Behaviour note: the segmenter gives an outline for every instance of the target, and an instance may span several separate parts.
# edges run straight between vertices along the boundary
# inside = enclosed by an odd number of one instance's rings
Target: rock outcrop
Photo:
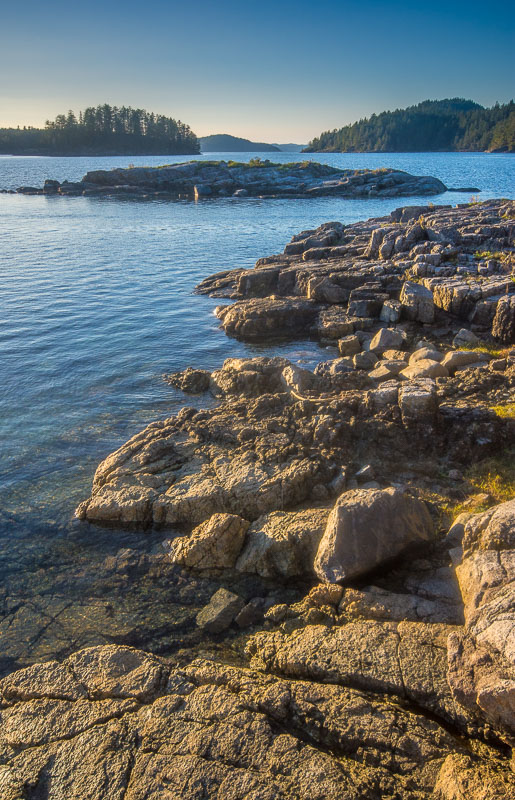
[[[491,200],[480,204],[457,206],[432,206],[397,209],[388,216],[344,226],[336,221],[295,235],[282,254],[258,260],[254,269],[223,272],[205,279],[198,287],[198,292],[237,300],[233,306],[223,308],[219,315],[225,332],[251,341],[272,336],[314,336],[325,342],[385,325],[399,325],[402,321],[441,326],[465,321],[476,331],[490,333],[503,344],[514,343],[515,286],[512,276],[515,254],[513,237],[515,213],[513,201]],[[287,322],[289,306],[293,323]]]
[[[363,170],[340,169],[312,161],[284,164],[280,164],[254,159],[247,163],[216,161],[196,161],[156,167],[137,167],[90,171],[78,182],[47,180],[43,188],[21,186],[17,191],[24,194],[56,194],[68,196],[78,195],[159,196],[174,198],[201,198],[265,196],[289,196],[316,197],[320,196],[387,197],[442,194],[448,189],[439,179],[429,176],[414,176],[402,171],[393,169]],[[334,242],[329,232],[321,239],[329,245]]]
[[[515,356],[508,345],[511,303],[512,205],[505,200],[454,209],[401,208],[388,218],[346,227],[334,222],[295,237],[283,255],[264,260],[253,270],[225,273],[207,281],[203,289],[238,300],[218,313],[228,333],[254,341],[309,335],[333,346],[313,371],[281,357],[233,358],[214,371],[189,370],[166,377],[175,388],[216,397],[147,427],[98,466],[90,496],[77,509],[78,518],[97,525],[121,526],[123,534],[148,543],[148,555],[127,548],[107,559],[96,588],[100,605],[107,580],[125,587],[124,602],[152,597],[160,641],[147,638],[148,619],[110,622],[106,607],[94,620],[108,645],[80,649],[46,630],[14,597],[3,598],[0,641],[8,644],[2,666],[29,663],[16,654],[31,646],[45,662],[12,673],[0,682],[0,793],[2,800],[212,798],[223,800],[314,799],[503,800],[515,794],[512,751],[515,736],[514,565],[515,500],[494,504],[510,483],[488,477],[478,494],[468,467],[502,463],[514,441]],[[67,616],[67,602],[47,600],[48,629]],[[76,630],[77,642],[97,644],[99,633]],[[50,577],[36,573],[41,604]],[[445,521],[459,502],[463,510],[448,531]],[[161,658],[122,644],[154,648]],[[179,619],[169,609],[190,603]],[[80,575],[73,571],[76,594],[82,590]]]
[[[455,697],[461,704],[485,719],[511,744],[515,744],[515,499],[480,514],[472,516],[465,524],[462,545],[463,554],[456,570],[464,605],[465,631],[452,634],[449,643],[449,680]]]
[[[505,759],[486,745],[472,757],[458,734],[423,714],[382,695],[343,686],[288,679],[200,659],[181,667],[170,667],[139,651],[117,646],[84,650],[62,664],[52,662],[15,673],[0,684],[0,784],[3,800],[41,797],[72,800],[138,800],[165,797],[198,800],[202,797],[259,800],[310,798],[314,800],[380,800],[387,797],[422,798],[454,798],[465,784],[470,800],[509,797],[515,783]]]

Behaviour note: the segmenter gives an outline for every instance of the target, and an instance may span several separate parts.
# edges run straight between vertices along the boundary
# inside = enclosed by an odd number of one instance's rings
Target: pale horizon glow
[[[44,4],[27,0],[21,12],[12,7],[3,12],[0,49],[0,127],[41,126],[58,114],[104,103],[139,107],[185,121],[199,137],[222,132],[256,141],[304,144],[321,133],[385,110],[405,107],[429,99],[461,96],[487,106],[512,100],[514,65],[513,48],[514,12],[512,4],[493,0],[488,4],[458,0],[451,4],[438,0],[428,6],[393,0],[387,5],[377,0],[320,0],[316,7],[304,0],[269,0],[241,2],[222,0],[216,4],[198,0],[194,7],[186,7],[174,0],[147,0],[143,18],[141,6],[130,0],[105,3],[95,0],[79,8],[59,0]]]

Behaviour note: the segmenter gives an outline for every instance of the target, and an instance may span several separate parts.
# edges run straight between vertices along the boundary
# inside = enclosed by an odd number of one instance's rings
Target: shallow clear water
[[[345,222],[386,214],[399,205],[427,203],[427,198],[383,199],[225,199],[185,202],[6,195],[0,195],[0,600],[12,592],[12,576],[64,564],[74,546],[87,540],[90,561],[127,544],[124,532],[108,533],[72,522],[74,507],[87,496],[97,463],[153,419],[169,416],[190,401],[163,382],[162,374],[191,365],[214,368],[230,356],[279,352],[312,365],[327,355],[314,343],[287,344],[269,349],[245,345],[224,337],[212,312],[218,302],[191,294],[195,285],[209,273],[235,267],[249,267],[261,256],[280,252],[293,233],[336,219]],[[515,158],[509,155],[465,154],[313,154],[300,156],[347,168],[393,166],[417,174],[432,174],[452,186],[478,186],[482,197],[514,197]],[[185,158],[130,157],[126,158],[36,158],[0,157],[0,188],[42,184],[46,178],[79,180],[88,169],[179,161]],[[467,202],[469,195],[450,193],[430,199],[437,204]],[[299,160],[298,154],[276,153],[271,159],[281,161]],[[246,160],[256,154],[222,154],[224,159]]]

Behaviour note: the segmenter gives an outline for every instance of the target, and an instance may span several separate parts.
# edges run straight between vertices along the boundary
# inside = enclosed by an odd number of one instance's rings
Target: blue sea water
[[[0,199],[0,601],[3,580],[16,563],[25,569],[27,552],[36,566],[44,542],[77,537],[73,516],[75,505],[87,496],[97,463],[153,419],[168,417],[190,401],[165,383],[162,374],[190,366],[216,368],[226,357],[278,353],[311,366],[328,355],[310,341],[266,348],[242,344],[223,335],[212,312],[218,301],[192,294],[195,285],[210,273],[231,268],[252,266],[258,257],[280,252],[293,234],[331,220],[350,221],[387,214],[398,205],[427,203],[427,198],[377,199],[312,198],[308,199],[220,199],[197,202],[74,197],[70,198],[1,194]],[[482,154],[231,154],[201,156],[244,161],[255,156],[284,162],[306,157],[336,166],[354,168],[387,166],[438,177],[449,186],[478,186],[482,197],[515,197],[515,156]],[[0,189],[42,184],[46,178],[78,180],[90,169],[179,162],[185,157],[69,158],[0,157]],[[468,202],[469,195],[449,193],[430,199],[436,204]],[[89,541],[102,535],[89,527]]]

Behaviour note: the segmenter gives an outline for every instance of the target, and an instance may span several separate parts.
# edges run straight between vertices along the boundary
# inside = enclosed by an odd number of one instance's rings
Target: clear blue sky
[[[28,0],[2,8],[0,19],[0,126],[15,124],[40,125],[60,112],[105,102],[142,107],[182,119],[199,135],[225,132],[258,140],[304,142],[321,132],[385,109],[401,107],[427,99],[462,96],[486,105],[509,100],[515,95],[515,3],[492,0],[413,2],[365,0],[297,0],[185,0],[180,3],[175,0],[91,0],[81,3],[59,0]]]

